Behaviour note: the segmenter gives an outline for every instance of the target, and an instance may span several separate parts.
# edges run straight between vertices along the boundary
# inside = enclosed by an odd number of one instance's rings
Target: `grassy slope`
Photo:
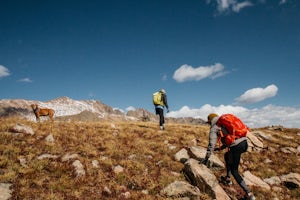
[[[126,191],[130,191],[131,199],[165,199],[159,195],[160,190],[170,183],[176,180],[186,180],[180,172],[183,167],[181,163],[174,160],[174,154],[184,146],[188,146],[194,138],[199,139],[198,145],[206,146],[208,137],[208,126],[167,124],[167,131],[158,131],[157,123],[145,122],[69,122],[57,122],[53,123],[47,122],[35,123],[18,119],[0,119],[0,182],[12,182],[14,191],[12,199],[123,199],[120,195]],[[275,154],[266,150],[260,153],[244,153],[243,158],[242,170],[250,170],[253,174],[263,178],[295,172],[300,174],[299,159],[296,155],[289,155],[279,152]],[[269,146],[276,148],[288,146],[295,147],[299,146],[299,129],[291,129],[283,133],[274,131],[269,133],[283,142],[275,143],[263,142]],[[71,162],[62,162],[61,157],[67,153],[79,153],[79,159],[86,169],[86,176],[82,178],[76,178]],[[7,132],[17,123],[22,123],[32,127],[36,135],[23,135],[15,136]],[[277,192],[279,197],[286,198],[286,192],[290,199],[298,199],[300,194],[299,190],[290,191],[283,187],[283,192]],[[254,187],[254,191],[260,199],[267,199],[272,196],[270,191],[265,191]],[[37,160],[38,156],[47,153],[60,156],[56,159]],[[113,172],[112,167],[118,165],[124,167],[124,172],[119,174]],[[45,138],[50,134],[54,135],[55,143],[46,143]],[[239,192],[239,188],[235,182],[233,189],[225,188],[228,192]],[[19,159],[24,157],[27,162],[27,167],[21,167]],[[93,168],[92,160],[99,160],[99,168]],[[282,140],[283,135],[293,136],[295,138]],[[110,188],[111,194],[104,193],[104,187]],[[274,162],[269,164],[264,162],[268,158]],[[205,194],[200,199],[209,199]],[[142,190],[147,190],[149,194],[145,195]],[[223,172],[215,172],[218,177]],[[174,144],[175,149],[168,148]],[[221,160],[223,154],[219,154]]]

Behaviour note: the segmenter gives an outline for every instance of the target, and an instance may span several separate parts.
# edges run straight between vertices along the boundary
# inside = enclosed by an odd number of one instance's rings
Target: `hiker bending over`
[[[241,154],[247,151],[248,145],[246,135],[249,130],[247,126],[239,119],[233,115],[227,114],[219,116],[214,113],[208,115],[207,119],[208,119],[207,123],[210,124],[209,142],[205,158],[201,163],[207,165],[209,159],[213,151],[221,150],[228,147],[228,152],[224,153],[224,158],[226,165],[226,176],[221,176],[221,182],[225,184],[231,185],[232,183],[229,177],[232,175],[240,186],[246,193],[245,199],[255,200],[255,196],[253,194],[249,189],[241,176],[238,171],[238,169],[240,162]],[[215,147],[218,140],[223,146]]]
[[[163,89],[162,89],[159,91],[154,93],[153,96],[153,103],[155,107],[156,116],[157,115],[159,115],[159,122],[160,130],[164,130],[165,128],[164,123],[165,125],[164,112],[164,107],[166,107],[168,113],[169,111],[169,107],[168,107],[166,91]]]

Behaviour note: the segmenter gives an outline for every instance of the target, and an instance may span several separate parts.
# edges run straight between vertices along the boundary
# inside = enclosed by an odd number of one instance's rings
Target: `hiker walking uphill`
[[[208,115],[207,119],[208,119],[207,123],[210,124],[209,142],[205,158],[201,163],[207,165],[209,159],[213,151],[221,150],[228,147],[228,152],[224,153],[224,158],[226,165],[226,176],[221,176],[221,182],[228,185],[232,184],[230,177],[232,175],[240,186],[246,193],[245,198],[251,200],[255,200],[254,194],[250,191],[245,182],[238,172],[238,168],[240,163],[241,154],[247,151],[248,145],[246,135],[249,131],[248,127],[238,118],[231,114],[226,114],[219,116],[214,113]],[[223,145],[215,148],[217,141]]]
[[[159,115],[159,125],[161,130],[164,130],[165,128],[164,123],[165,125],[164,112],[164,107],[166,107],[168,113],[169,111],[169,107],[168,107],[166,91],[163,89],[162,89],[159,91],[154,93],[153,96],[153,103],[155,107],[156,116],[157,115]]]

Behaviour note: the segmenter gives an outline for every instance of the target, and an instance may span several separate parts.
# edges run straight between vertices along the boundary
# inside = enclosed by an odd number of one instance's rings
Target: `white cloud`
[[[0,78],[7,76],[9,76],[10,75],[9,70],[5,67],[1,65],[0,66]]]
[[[265,100],[265,99],[273,97],[277,94],[278,90],[277,86],[273,84],[271,85],[270,85],[265,88],[255,88],[248,90],[242,95],[239,97],[235,99],[238,104],[249,104],[254,103]]]
[[[217,9],[219,13],[224,13],[232,11],[237,13],[241,11],[241,9],[251,6],[253,6],[253,4],[252,2],[247,0],[245,1],[239,2],[236,0],[207,0],[206,2],[209,4],[215,2],[216,2],[217,6]]]
[[[245,1],[241,3],[234,4],[232,8],[233,11],[238,13],[241,9],[254,5],[252,3],[248,1]]]
[[[19,82],[24,82],[29,83],[33,82],[31,79],[26,77],[27,78],[24,78],[17,81]]]
[[[176,117],[174,118],[183,117],[189,117],[200,118],[206,120],[208,114],[213,113],[221,114],[230,113],[237,115],[240,118],[251,128],[263,127],[268,126],[277,125],[281,125],[288,128],[300,128],[300,109],[292,107],[285,107],[272,105],[268,105],[262,108],[248,109],[240,106],[222,105],[216,107],[208,104],[207,104],[198,109],[192,109],[187,106],[183,106],[180,110],[176,111],[172,111],[167,114],[167,117]]]
[[[214,64],[216,65],[208,66],[201,66],[197,68],[192,68],[194,67],[184,64],[186,65],[183,65],[174,72],[173,79],[177,81],[178,82],[182,82],[194,80],[198,81],[205,78],[209,78],[213,79],[224,75],[227,73],[224,71],[224,67],[222,64],[218,63]]]

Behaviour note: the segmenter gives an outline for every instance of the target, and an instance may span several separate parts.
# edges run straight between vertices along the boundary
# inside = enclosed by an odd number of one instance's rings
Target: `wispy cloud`
[[[193,80],[198,81],[206,78],[210,78],[212,79],[225,75],[227,72],[224,71],[224,67],[222,64],[218,63],[215,64],[211,66],[202,66],[195,68],[194,68],[191,66],[184,64],[186,65],[183,65],[174,72],[173,79],[177,81],[178,82],[192,81]]]
[[[239,13],[242,9],[253,6],[256,4],[266,4],[267,2],[267,0],[258,0],[254,2],[253,0],[206,0],[206,3],[216,5],[218,13],[221,14],[227,14],[232,12]],[[287,0],[278,0],[280,6],[281,5],[285,4],[289,1]]]
[[[248,1],[244,1],[244,2],[234,4],[233,6],[232,4],[232,10],[237,13],[239,12],[244,8],[249,7],[254,5],[252,3]]]
[[[247,1],[242,1],[240,2],[236,0],[207,0],[208,5],[209,4],[212,3],[216,3],[217,5],[217,9],[219,13],[224,13],[233,12],[237,13],[241,11],[243,9],[247,7],[253,6],[253,3],[251,1],[245,0]]]
[[[10,73],[8,69],[9,68],[3,67],[5,66],[0,65],[0,78],[5,77],[10,75]]]
[[[270,105],[261,108],[249,109],[240,106],[222,105],[218,106],[214,106],[207,104],[200,108],[196,109],[189,108],[188,106],[183,106],[180,110],[176,111],[172,111],[167,114],[167,117],[191,117],[200,118],[206,120],[208,114],[213,113],[218,113],[219,115],[227,113],[231,113],[236,115],[242,119],[250,128],[254,128],[275,125],[281,125],[285,127],[292,128],[300,128],[300,110],[299,108]]]
[[[275,85],[273,84],[268,86],[265,88],[255,88],[248,90],[243,94],[239,97],[235,99],[237,104],[249,104],[259,102],[272,97],[276,96],[276,95],[278,91],[278,87]]]
[[[33,82],[30,78],[26,77],[27,78],[23,78],[19,80],[17,81],[19,82],[24,82],[29,83]]]
[[[287,0],[280,0],[279,5],[281,5],[287,3]]]
[[[162,76],[162,80],[165,81],[168,79],[167,75],[165,74]]]

